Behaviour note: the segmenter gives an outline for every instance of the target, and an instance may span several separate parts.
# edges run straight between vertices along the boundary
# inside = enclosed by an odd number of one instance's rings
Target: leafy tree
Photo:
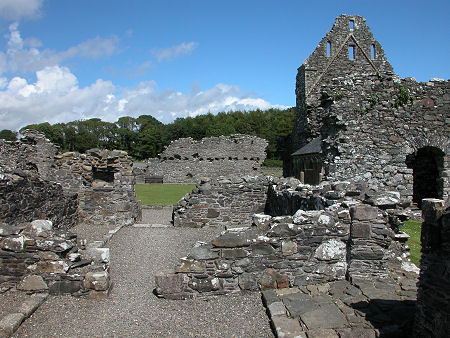
[[[3,139],[7,141],[16,141],[17,139],[17,132],[12,131],[7,129],[4,129],[0,131],[0,139]]]

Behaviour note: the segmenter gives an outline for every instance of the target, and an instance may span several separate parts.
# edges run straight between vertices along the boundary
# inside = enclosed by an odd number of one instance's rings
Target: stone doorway
[[[442,198],[443,194],[443,181],[441,177],[441,174],[443,170],[444,160],[444,153],[439,148],[433,147],[424,147],[419,149],[414,153],[407,156],[406,161],[408,168],[413,169],[413,202],[417,204],[420,209],[422,198]]]

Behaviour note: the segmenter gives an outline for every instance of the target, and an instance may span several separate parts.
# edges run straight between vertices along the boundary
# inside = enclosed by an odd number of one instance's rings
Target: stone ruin
[[[22,140],[14,142],[0,140],[0,281],[2,290],[15,286],[17,289],[31,292],[48,291],[53,294],[63,294],[86,295],[90,297],[105,297],[109,291],[109,249],[104,247],[106,239],[90,242],[79,238],[69,230],[81,222],[93,228],[107,224],[118,227],[133,224],[140,216],[140,205],[135,200],[132,162],[125,152],[92,149],[83,154],[71,152],[59,154],[58,149],[41,134],[32,130],[24,131]]]
[[[304,62],[298,70],[296,86],[297,105],[297,118],[291,138],[291,152],[284,157],[284,176],[296,176],[305,183],[316,184],[323,180],[334,181],[338,180],[365,181],[372,189],[399,192],[403,199],[412,201],[420,205],[422,198],[431,197],[445,199],[450,192],[450,138],[450,102],[449,81],[435,79],[422,83],[411,78],[401,79],[395,74],[385,55],[381,45],[373,36],[363,17],[354,15],[341,15],[314,51]]]
[[[210,243],[199,242],[171,273],[163,273],[156,276],[158,296],[174,299],[200,297],[211,294],[225,294],[248,290],[264,290],[291,287],[290,291],[263,292],[263,296],[277,334],[305,335],[309,328],[308,317],[292,315],[291,300],[285,299],[289,294],[300,299],[297,305],[301,308],[316,296],[334,300],[325,307],[351,302],[348,297],[361,300],[358,309],[368,312],[361,318],[361,313],[339,305],[346,318],[336,327],[319,326],[314,328],[336,329],[326,333],[339,336],[412,334],[413,318],[409,315],[414,309],[417,290],[415,283],[418,270],[409,260],[409,249],[405,244],[408,236],[399,230],[403,220],[417,216],[414,203],[423,208],[425,222],[422,229],[422,257],[415,331],[417,336],[444,336],[449,330],[448,270],[445,252],[448,207],[443,213],[443,200],[430,202],[426,198],[448,198],[450,190],[450,147],[449,82],[437,78],[421,84],[412,78],[400,79],[393,71],[380,44],[376,41],[362,17],[341,15],[313,53],[298,70],[296,91],[298,116],[290,141],[291,155],[284,158],[284,175],[300,178],[280,179],[236,176],[201,180],[194,191],[184,197],[174,209],[174,225],[195,227],[222,226],[227,230]],[[370,318],[376,323],[383,319],[385,326],[376,332],[360,328]],[[337,287],[346,290],[341,298],[335,299]],[[324,304],[314,303],[315,315]],[[252,193],[257,200],[250,204]],[[263,207],[264,199],[264,214],[257,214]],[[402,323],[391,321],[394,317]]]
[[[138,182],[145,183],[145,176],[162,176],[165,183],[198,183],[204,177],[233,176],[257,175],[261,173],[261,166],[266,157],[265,150],[268,144],[266,140],[251,135],[234,134],[236,135],[203,138],[202,140],[196,141],[191,138],[182,138],[171,142],[160,155],[158,159],[150,159],[146,167],[134,169]]]

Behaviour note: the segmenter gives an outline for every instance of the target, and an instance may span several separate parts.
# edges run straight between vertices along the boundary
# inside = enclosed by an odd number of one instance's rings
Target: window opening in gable
[[[348,55],[350,60],[355,60],[355,46],[350,45],[348,48]]]
[[[328,41],[327,43],[326,50],[326,55],[327,57],[331,56],[331,42]]]
[[[354,29],[354,20],[350,20],[349,23],[349,28],[352,32]]]
[[[373,43],[371,46],[371,59],[375,59],[376,55],[375,50],[375,46]]]

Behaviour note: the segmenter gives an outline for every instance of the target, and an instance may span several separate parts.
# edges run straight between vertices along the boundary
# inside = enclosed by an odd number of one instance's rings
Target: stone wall
[[[325,154],[325,175],[327,180],[343,180],[366,181],[371,188],[379,190],[396,190],[405,198],[412,200],[413,196],[414,169],[409,158],[416,156],[421,149],[429,150],[440,158],[433,161],[438,173],[432,184],[437,182],[440,192],[439,199],[449,195],[450,187],[450,112],[448,108],[450,103],[450,85],[448,81],[431,81],[427,83],[418,83],[411,79],[401,80],[394,77],[388,78],[367,75],[367,76],[341,78],[333,80],[331,84],[322,88],[324,95],[331,97],[338,92],[342,94],[342,99],[335,101],[326,109],[321,110],[322,127],[319,131],[323,140],[322,147]],[[402,96],[408,98],[404,104],[396,107]],[[422,177],[418,181],[425,181]]]
[[[267,186],[268,180],[263,176],[244,176],[227,178],[223,177],[203,179],[192,192],[185,196],[174,206],[173,219],[174,226],[194,227],[213,226],[239,227],[250,222],[254,213],[259,213],[264,211],[266,200]]]
[[[197,142],[191,138],[183,138],[172,142],[159,156],[159,160],[151,159],[148,164],[147,175],[154,176],[163,176],[164,183],[197,183],[204,177],[233,176],[256,175],[261,174],[261,166],[266,156],[265,149],[268,144],[266,140],[253,136],[236,134],[236,135],[205,138]]]
[[[65,194],[62,188],[59,184],[47,181],[31,175],[24,171],[2,172],[0,166],[0,221],[9,224],[17,224],[31,221],[35,219],[46,219],[51,220],[56,228],[69,228],[77,224],[79,216],[78,211],[78,200],[76,194]]]
[[[132,172],[132,161],[124,151],[110,151],[95,149],[88,150],[85,154],[71,152],[59,154],[57,148],[41,134],[35,131],[28,130],[24,132],[24,136],[20,141],[10,142],[0,140],[0,166],[5,173],[15,173],[15,177],[22,177],[26,178],[22,183],[17,179],[9,181],[9,198],[2,194],[1,198],[8,203],[1,207],[1,211],[6,213],[2,217],[12,221],[12,211],[15,210],[18,216],[22,210],[27,216],[22,219],[29,221],[33,218],[45,217],[55,222],[55,226],[60,226],[63,218],[72,212],[73,206],[63,203],[75,203],[78,207],[79,222],[94,224],[106,223],[119,224],[132,224],[139,216],[139,203],[135,200],[134,185],[134,176]],[[76,221],[66,220],[65,226],[73,225]],[[35,189],[28,188],[33,184],[29,182],[33,182]],[[16,189],[11,188],[14,183]]]
[[[434,79],[424,83],[418,83],[413,78],[401,79],[394,74],[381,46],[374,38],[363,17],[351,15],[341,15],[313,52],[298,70],[296,87],[297,103],[297,120],[291,136],[291,154],[318,137],[321,141],[321,153],[324,157],[325,180],[344,180],[363,181],[376,190],[396,190],[404,198],[420,204],[423,197],[446,198],[450,190],[450,100],[449,81]],[[298,177],[300,173],[294,171],[292,157],[286,156],[284,163],[284,175]],[[354,58],[349,58],[352,46],[355,51]]]
[[[356,196],[354,186],[345,181],[322,187],[334,201],[328,202],[326,197],[314,191],[312,187],[286,180],[275,184],[281,186],[272,190],[281,192],[277,195],[281,200],[289,197],[280,191],[291,189],[290,184],[297,186],[291,191],[297,191],[307,195],[318,194],[326,206],[320,210],[298,210],[291,216],[272,216],[264,214],[254,214],[252,227],[228,229],[210,243],[197,243],[188,255],[181,260],[174,273],[163,273],[156,276],[157,292],[159,296],[173,299],[190,298],[204,295],[233,293],[242,290],[253,290],[315,284],[344,279],[377,278],[384,278],[395,268],[399,268],[402,262],[408,261],[405,247],[399,243],[392,227],[393,213],[386,211],[400,201],[379,196],[367,198],[365,203],[351,197]],[[338,193],[330,188],[339,189]],[[296,200],[295,194],[290,195]]]
[[[424,199],[422,204],[423,218],[421,237],[422,244],[421,271],[419,279],[418,290],[415,325],[415,337],[446,337],[450,331],[450,297],[449,293],[450,279],[450,200],[444,205],[444,200],[432,199]]]
[[[45,291],[55,295],[70,294],[95,298],[107,296],[110,287],[108,270],[109,260],[109,249],[100,247],[95,242],[86,247],[83,241],[77,239],[76,234],[66,230],[54,228],[52,222],[47,220],[36,220],[16,225],[0,224],[0,286],[3,291],[15,286],[17,290],[28,292],[41,292]]]

